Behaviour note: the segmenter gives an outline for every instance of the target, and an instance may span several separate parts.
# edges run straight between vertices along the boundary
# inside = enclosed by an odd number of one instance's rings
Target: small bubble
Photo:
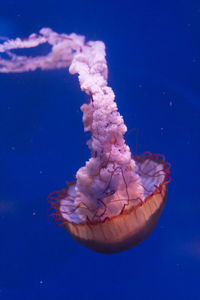
[[[170,108],[173,104],[173,102],[171,100],[169,103]]]

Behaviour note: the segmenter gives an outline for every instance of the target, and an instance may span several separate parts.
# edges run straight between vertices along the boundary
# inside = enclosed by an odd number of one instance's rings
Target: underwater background
[[[0,269],[0,300],[52,300],[56,299],[77,300],[167,299],[200,299],[200,124],[200,2],[188,0],[148,1],[110,1],[106,0],[66,1],[44,0],[26,1],[0,1],[0,36],[17,37],[26,37],[33,32],[37,32],[43,27],[49,27],[60,33],[75,33],[85,35],[88,40],[102,40],[106,43],[107,58],[109,69],[109,84],[115,92],[117,104],[128,128],[139,128],[139,153],[146,151],[163,154],[172,165],[167,203],[157,226],[149,238],[136,247],[122,253],[111,255],[104,255],[93,252],[74,241],[64,229],[57,227],[47,215],[48,205],[46,200],[49,193],[63,188],[66,181],[71,181],[81,163],[80,158],[81,147],[84,136],[80,106],[87,98],[80,90],[77,76],[71,76],[66,69],[51,71],[40,71],[18,74],[0,74]],[[47,47],[43,46],[25,52],[31,55],[44,54],[48,52]],[[136,139],[134,131],[127,139],[134,155],[136,147]],[[83,152],[84,161],[90,156],[86,145]]]

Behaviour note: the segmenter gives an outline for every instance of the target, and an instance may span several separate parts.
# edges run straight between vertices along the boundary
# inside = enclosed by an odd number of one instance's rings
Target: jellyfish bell
[[[7,40],[0,45],[0,53],[8,54],[0,57],[0,73],[16,73],[36,70],[38,68],[45,70],[69,67],[70,74],[77,74],[81,88],[89,97],[89,101],[81,106],[83,117],[84,131],[90,131],[90,139],[87,143],[91,153],[91,158],[76,172],[76,180],[61,191],[50,195],[49,199],[51,206],[55,211],[51,214],[59,224],[64,226],[67,230],[77,241],[94,250],[104,253],[112,253],[122,251],[136,245],[146,238],[152,231],[158,220],[166,201],[170,165],[165,162],[164,156],[149,153],[133,158],[129,147],[124,139],[127,128],[122,117],[119,113],[112,88],[108,86],[108,69],[104,43],[100,41],[85,41],[85,37],[73,33],[69,35],[56,33],[49,28],[42,28],[38,34],[32,34],[26,39]],[[36,47],[47,42],[51,47],[50,53],[43,56],[22,56],[15,54],[11,50]]]
[[[136,167],[136,172],[140,178],[142,184],[135,182],[127,184],[123,176],[121,187],[117,190],[104,195],[99,201],[96,207],[89,207],[87,201],[83,202],[75,201],[76,193],[75,188],[77,182],[68,183],[67,187],[59,192],[50,194],[49,199],[50,206],[56,211],[51,214],[58,225],[63,226],[72,236],[76,240],[85,246],[95,251],[108,254],[120,252],[133,247],[145,240],[152,232],[156,225],[165,205],[167,196],[167,185],[170,180],[169,174],[170,164],[166,162],[164,156],[147,152],[142,155],[135,157]]]

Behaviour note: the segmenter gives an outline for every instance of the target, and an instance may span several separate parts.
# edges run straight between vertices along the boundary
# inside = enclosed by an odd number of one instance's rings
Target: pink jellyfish
[[[0,73],[33,71],[38,68],[43,70],[68,67],[71,74],[77,73],[80,85],[82,91],[89,95],[89,101],[81,106],[83,114],[84,132],[90,131],[90,138],[87,144],[91,151],[91,158],[76,172],[76,180],[68,184],[63,190],[51,193],[49,197],[50,204],[53,209],[52,215],[57,223],[65,227],[75,240],[96,251],[104,253],[113,253],[125,250],[138,244],[150,235],[157,223],[166,202],[167,192],[167,185],[170,181],[169,172],[170,164],[166,162],[164,156],[147,152],[142,155],[133,158],[129,147],[124,138],[127,128],[122,117],[118,111],[113,90],[107,85],[108,69],[105,57],[105,44],[100,41],[93,41],[85,42],[85,37],[73,33],[69,35],[57,33],[48,28],[43,28],[38,35],[33,33],[26,39],[6,40],[0,47],[0,53],[7,53],[8,59],[0,58]],[[29,57],[17,55],[10,51],[14,49],[35,47],[44,43],[49,43],[52,47],[50,52],[44,56]]]

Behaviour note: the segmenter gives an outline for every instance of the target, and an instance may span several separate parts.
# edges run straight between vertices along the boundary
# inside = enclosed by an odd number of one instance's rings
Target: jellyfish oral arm
[[[92,156],[84,167],[80,168],[76,175],[77,178],[76,189],[82,203],[87,199],[86,203],[92,210],[92,207],[96,208],[102,202],[107,205],[107,202],[111,203],[109,213],[104,213],[104,218],[113,214],[120,213],[125,204],[133,197],[127,187],[130,183],[135,186],[134,193],[135,198],[139,197],[143,199],[143,189],[139,177],[134,171],[135,163],[131,156],[130,148],[125,144],[124,135],[127,130],[122,117],[118,111],[113,90],[107,86],[107,77],[108,71],[105,56],[105,47],[103,42],[98,41],[96,42],[89,42],[83,46],[82,51],[75,54],[69,69],[72,74],[79,73],[80,88],[88,94],[90,98],[90,103],[80,106],[83,113],[84,131],[91,131],[91,138],[88,143]],[[123,197],[118,197],[118,202],[117,199],[116,191],[122,191]]]
[[[40,30],[39,34],[32,34],[26,39],[17,38],[14,40],[8,40],[1,44],[0,45],[0,54],[5,52],[8,56],[8,59],[0,58],[0,73],[16,73],[29,71],[33,71],[39,68],[43,70],[62,68],[68,67],[71,63],[73,58],[73,53],[82,47],[85,39],[84,36],[73,34],[68,35],[64,34],[59,34],[53,31],[49,28],[44,28]],[[45,43],[47,43],[52,46],[51,51],[45,56],[38,56],[34,57],[28,56],[22,56],[14,54],[12,50],[20,49],[24,49],[36,47]]]
[[[122,117],[118,111],[113,90],[107,84],[108,70],[105,55],[105,46],[103,42],[99,41],[90,41],[86,43],[84,36],[80,36],[73,33],[69,35],[57,33],[48,28],[43,28],[38,35],[33,33],[26,39],[21,39],[9,40],[0,45],[0,53],[6,53],[9,57],[6,59],[0,58],[0,71],[5,73],[33,71],[39,68],[43,70],[68,67],[71,74],[77,73],[81,89],[89,95],[89,103],[81,106],[83,114],[84,131],[91,131],[91,137],[88,143],[91,153],[91,158],[87,161],[85,166],[80,168],[76,175],[76,183],[74,186],[73,196],[74,214],[62,214],[70,220],[71,218],[79,220],[85,220],[89,216],[79,212],[75,208],[82,204],[88,207],[91,213],[96,216],[110,203],[109,209],[103,214],[102,219],[114,215],[119,214],[125,206],[129,203],[130,199],[143,199],[143,188],[139,177],[135,171],[135,162],[132,158],[130,150],[126,144],[124,139],[124,135],[127,130]],[[26,56],[19,56],[13,53],[12,50],[36,47],[47,42],[52,46],[51,51],[45,56],[38,56],[34,57]]]

